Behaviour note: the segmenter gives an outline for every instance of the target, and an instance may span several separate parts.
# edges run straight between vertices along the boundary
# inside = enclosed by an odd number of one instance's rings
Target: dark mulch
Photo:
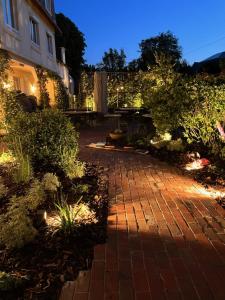
[[[12,300],[27,299],[50,300],[57,299],[61,289],[65,281],[71,281],[75,280],[80,270],[84,270],[90,268],[93,257],[93,248],[96,244],[105,242],[106,236],[106,228],[108,205],[108,183],[103,168],[90,165],[88,165],[86,174],[83,178],[76,181],[76,187],[84,185],[88,186],[88,192],[82,190],[78,193],[77,198],[82,197],[82,201],[87,202],[92,209],[96,212],[98,223],[93,225],[83,226],[70,239],[66,239],[63,235],[58,233],[53,235],[48,230],[45,224],[38,228],[39,234],[35,241],[20,250],[10,252],[0,248],[0,270],[15,275],[22,280],[22,284],[18,289],[14,289],[13,292],[0,292],[0,300]],[[6,203],[2,203],[0,207],[0,212],[4,212]],[[67,184],[64,181],[64,190]],[[25,187],[19,187],[23,191]],[[16,187],[12,185],[12,190]]]

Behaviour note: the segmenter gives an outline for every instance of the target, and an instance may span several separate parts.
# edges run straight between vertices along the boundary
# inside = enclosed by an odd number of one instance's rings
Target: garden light
[[[36,90],[36,86],[32,84],[31,83],[31,87],[30,90],[31,88],[31,93],[34,94],[35,94]]]

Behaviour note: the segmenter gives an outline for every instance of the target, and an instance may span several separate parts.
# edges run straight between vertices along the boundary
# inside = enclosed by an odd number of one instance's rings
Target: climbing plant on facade
[[[80,82],[79,87],[79,105],[82,106],[93,106],[93,101],[94,101],[93,97],[94,91],[94,73],[92,72],[87,72],[83,71],[81,74]]]
[[[48,75],[48,77],[54,81],[55,98],[57,107],[59,109],[65,110],[68,109],[69,105],[69,97],[67,89],[64,84],[61,77],[57,74],[53,72],[49,71],[47,71]]]
[[[38,83],[40,95],[40,100],[39,98],[40,103],[40,107],[43,109],[49,107],[50,105],[50,99],[49,94],[47,90],[47,89],[48,73],[44,67],[37,65],[35,68],[36,73],[38,78]]]
[[[9,124],[11,119],[15,117],[18,112],[21,111],[21,108],[18,102],[17,103],[16,94],[14,90],[13,92],[8,76],[8,72],[10,69],[10,62],[11,58],[6,50],[0,49],[0,72],[1,76],[0,85],[0,128],[4,128]]]

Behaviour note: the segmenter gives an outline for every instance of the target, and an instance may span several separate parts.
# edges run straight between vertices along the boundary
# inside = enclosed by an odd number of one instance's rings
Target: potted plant
[[[119,140],[125,137],[125,132],[120,129],[115,129],[115,130],[109,133],[111,139],[117,141],[115,140]]]

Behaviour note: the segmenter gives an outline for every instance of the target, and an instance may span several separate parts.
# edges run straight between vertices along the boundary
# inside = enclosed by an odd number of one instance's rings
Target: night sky
[[[142,39],[151,37],[168,30],[172,31],[178,38],[183,50],[183,57],[190,63],[196,61],[200,61],[218,52],[225,51],[225,0],[118,0],[55,0],[56,11],[63,13],[75,22],[78,27],[85,35],[87,46],[85,57],[88,64],[95,64],[101,61],[102,54],[111,47],[119,49],[123,48],[127,55],[127,62],[138,57],[138,45]]]

